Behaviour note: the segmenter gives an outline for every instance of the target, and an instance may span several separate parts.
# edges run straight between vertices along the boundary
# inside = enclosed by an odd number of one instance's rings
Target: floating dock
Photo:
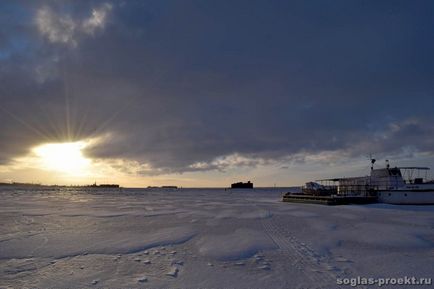
[[[308,203],[330,205],[336,205],[359,204],[364,204],[377,203],[377,196],[339,196],[335,195],[329,196],[319,196],[302,194],[292,193],[288,193],[283,196],[282,202],[286,202],[303,203]]]

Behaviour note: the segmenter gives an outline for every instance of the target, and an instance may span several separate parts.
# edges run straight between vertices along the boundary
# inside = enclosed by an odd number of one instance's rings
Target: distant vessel
[[[120,187],[119,184],[101,184],[97,187],[104,188],[118,188]]]
[[[102,184],[98,185],[95,183],[87,187],[96,188],[120,188],[119,184]]]
[[[148,186],[147,189],[178,189],[178,186],[172,185],[165,185],[161,186]]]
[[[387,159],[385,168],[374,169],[375,159],[371,159],[371,171],[369,176],[345,178],[338,178],[319,180],[315,182],[308,182],[302,189],[302,194],[287,193],[284,197],[284,201],[304,201],[315,200],[319,202],[340,201],[346,203],[345,199],[360,202],[371,202],[375,199],[376,202],[395,204],[411,204],[415,205],[434,204],[434,180],[427,180],[427,173],[430,168],[426,167],[395,167],[391,168]],[[425,176],[420,176],[425,172]]]
[[[249,181],[246,183],[240,182],[231,184],[231,188],[244,188],[253,189],[253,183]]]

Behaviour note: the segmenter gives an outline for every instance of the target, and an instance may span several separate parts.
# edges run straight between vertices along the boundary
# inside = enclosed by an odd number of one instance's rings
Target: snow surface
[[[172,190],[152,189],[92,190],[62,189],[37,189],[0,187],[0,288],[264,288],[346,288],[351,286],[336,286],[336,278],[373,277],[400,277],[409,276],[433,278],[434,258],[434,206],[399,206],[380,204],[360,206],[330,206],[281,203],[281,196],[285,189],[226,190],[222,189],[186,189]],[[413,288],[399,285],[381,288]]]

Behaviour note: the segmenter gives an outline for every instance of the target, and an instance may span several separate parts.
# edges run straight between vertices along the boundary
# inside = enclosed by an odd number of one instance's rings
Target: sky
[[[430,1],[189,1],[57,1],[0,1],[0,182],[33,182],[51,184],[119,183],[124,186],[175,185],[187,187],[225,187],[236,181],[251,181],[258,186],[294,186],[313,179],[368,174],[370,154],[379,160],[377,166],[383,166],[386,158],[394,165],[434,166],[434,3]]]

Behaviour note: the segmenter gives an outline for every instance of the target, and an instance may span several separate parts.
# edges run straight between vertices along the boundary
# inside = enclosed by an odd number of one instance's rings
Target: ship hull
[[[378,201],[384,203],[402,205],[434,205],[434,189],[429,189],[425,190],[390,190],[378,191]]]

